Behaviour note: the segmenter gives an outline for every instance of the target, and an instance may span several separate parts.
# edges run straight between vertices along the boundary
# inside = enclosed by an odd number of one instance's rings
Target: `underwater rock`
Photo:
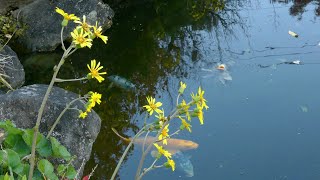
[[[18,58],[16,53],[8,46],[5,46],[1,52],[0,50],[0,74],[4,74],[5,75],[4,79],[8,82],[13,89],[16,89],[20,87],[24,84],[25,80],[25,74],[24,69]],[[2,90],[11,90],[5,86],[0,82],[0,86]]]
[[[25,49],[26,52],[33,51],[31,52],[36,52],[52,51],[56,49],[61,43],[60,39],[61,25],[63,18],[61,15],[55,12],[55,8],[58,7],[62,9],[66,12],[77,16],[82,18],[83,15],[86,15],[88,23],[95,25],[96,20],[103,28],[104,31],[111,26],[114,13],[112,9],[108,5],[104,3],[100,0],[80,1],[68,0],[60,1],[38,0],[16,11],[21,11],[19,17],[24,24],[28,25],[23,35],[18,38],[15,46],[21,50]],[[71,37],[70,33],[76,25],[72,22],[69,22],[68,26],[64,29],[64,40],[72,38]]]
[[[82,162],[86,163],[90,157],[92,146],[95,141],[100,130],[101,122],[100,117],[93,111],[89,113],[87,118],[83,120],[78,118],[80,112],[73,110],[68,110],[63,116],[53,132],[53,136],[59,140],[68,150],[72,154],[78,157],[72,162],[76,169],[80,168]],[[31,128],[35,125],[38,111],[45,93],[48,87],[49,86],[37,84],[35,85],[25,86],[19,89],[0,96],[0,120],[9,119],[13,121],[19,128]],[[45,135],[50,129],[54,122],[68,102],[80,96],[76,94],[57,87],[54,87],[50,95],[47,103],[45,107],[44,113],[41,121],[40,130]],[[83,109],[84,104],[78,101],[74,105],[79,109]]]

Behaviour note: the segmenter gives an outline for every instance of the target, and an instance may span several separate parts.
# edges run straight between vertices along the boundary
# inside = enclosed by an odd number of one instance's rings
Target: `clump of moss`
[[[14,18],[11,14],[7,15],[0,15],[0,44],[4,44],[9,40],[16,37],[21,36],[25,28],[25,25],[21,25],[17,20],[18,19]]]

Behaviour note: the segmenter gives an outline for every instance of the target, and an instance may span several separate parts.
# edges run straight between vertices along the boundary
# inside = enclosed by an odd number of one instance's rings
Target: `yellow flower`
[[[158,114],[161,113],[163,112],[158,108],[163,105],[162,104],[161,102],[155,102],[155,98],[149,97],[148,95],[147,100],[149,105],[142,106],[145,107],[150,114],[151,116],[153,113],[153,111],[156,111]]]
[[[87,66],[90,71],[91,72],[87,75],[91,78],[96,78],[99,82],[100,83],[105,79],[101,76],[99,75],[103,75],[108,73],[106,72],[99,72],[99,69],[100,71],[103,67],[104,66],[100,66],[100,62],[99,61],[97,65],[96,62],[96,60],[95,59],[91,60],[91,65],[90,67],[88,63]]]
[[[175,169],[175,164],[174,160],[167,158],[166,166],[169,167],[173,168],[172,169],[173,172]]]
[[[86,118],[87,114],[88,116],[87,112],[84,112],[80,111],[79,118],[83,118],[82,119]]]
[[[94,107],[96,103],[99,104],[101,103],[102,94],[100,94],[96,92],[92,92],[90,98],[89,102],[90,102],[92,107]]]
[[[179,104],[178,109],[179,107],[179,113],[182,114],[186,114],[188,120],[190,121],[191,119],[189,111],[190,105],[189,105],[184,101],[186,100],[181,100],[183,101]]]
[[[64,19],[68,21],[71,20],[80,20],[78,17],[73,14],[68,14],[66,13],[61,9],[57,7],[56,6],[56,10],[55,11],[64,17]]]
[[[184,93],[184,89],[185,90],[187,85],[181,81],[180,84],[179,93],[182,94]]]
[[[158,140],[163,140],[163,144],[167,145],[167,139],[169,136],[168,131],[169,133],[168,125],[169,127],[169,124],[165,126],[161,132],[158,138]]]
[[[109,37],[102,35],[102,28],[100,25],[98,28],[98,22],[96,22],[96,24],[93,28],[94,30],[93,35],[94,35],[92,39],[94,39],[96,37],[100,38],[100,40],[101,38],[106,45],[108,38]]]
[[[191,132],[191,128],[192,126],[188,123],[187,123],[185,119],[183,119],[180,115],[179,117],[182,122],[181,128],[182,126],[183,130],[185,128],[190,132]]]
[[[80,24],[79,28],[80,26],[83,30],[84,29],[85,32],[91,33],[90,28],[93,27],[86,22],[86,17],[87,16],[83,15],[83,21],[82,22],[78,20],[73,22]]]
[[[154,143],[153,145],[155,146],[160,154],[163,155],[168,158],[171,158],[171,153],[170,153],[166,150],[162,148],[164,147],[157,145],[159,144]]]
[[[166,118],[164,115],[164,111],[162,108],[162,112],[161,112],[157,115],[155,115],[156,119],[157,117],[159,121],[160,124],[161,122],[161,127],[163,123],[166,122],[167,119]]]
[[[96,105],[91,102],[88,102],[86,105],[86,112],[91,112],[91,109]]]
[[[87,46],[87,47],[91,48],[92,44],[92,39],[88,38],[89,33],[84,32],[82,28],[76,28],[72,33],[71,31],[71,35],[73,39],[73,43],[76,45],[78,45],[82,48]]]
[[[204,121],[202,108],[198,105],[197,106],[197,107],[194,111],[195,114],[199,119],[201,126],[204,122],[202,121]]]
[[[203,97],[204,93],[205,92],[201,90],[201,87],[199,87],[198,92],[198,94],[194,95],[193,93],[191,94],[192,98],[194,101],[195,102],[203,108],[203,107],[207,109],[209,108],[206,104],[207,100]]]

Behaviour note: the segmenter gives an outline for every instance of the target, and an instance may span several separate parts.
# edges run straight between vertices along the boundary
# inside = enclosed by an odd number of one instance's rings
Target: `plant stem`
[[[61,31],[60,37],[61,39],[62,48],[65,52],[66,50],[63,40],[63,36],[64,26],[62,26]]]
[[[69,47],[64,53],[58,65],[54,70],[54,73],[43,100],[39,109],[35,127],[34,128],[34,133],[33,137],[31,154],[30,161],[30,166],[28,180],[32,180],[35,163],[35,156],[36,142],[40,124],[44,110],[44,109],[50,93],[53,87],[55,80],[56,77],[59,71],[59,70],[64,63],[66,58],[67,58],[70,51],[72,50],[73,46],[74,45],[70,45]]]
[[[72,79],[63,79],[57,78],[56,77],[55,82],[65,82],[76,81],[87,80],[87,77],[82,77],[84,78]]]
[[[144,170],[139,177],[138,180],[142,179],[143,176],[148,172],[155,168],[155,164],[158,160],[158,158],[156,158],[153,162],[150,167]]]
[[[155,140],[154,142],[149,144],[146,150],[146,151],[143,152],[141,157],[137,171],[135,176],[135,180],[138,180],[140,176],[142,167],[147,154],[148,154],[148,153],[151,149],[153,145],[153,143],[155,143],[159,140]],[[176,108],[173,112],[173,114],[169,116],[168,121],[165,122],[162,127],[157,134],[156,137],[158,137],[164,128],[169,122],[169,121],[177,115],[178,111]]]
[[[148,135],[150,132],[150,131],[149,129],[145,136],[142,146],[142,152],[144,152],[145,148],[146,138],[147,140]]]
[[[56,120],[52,126],[47,136],[46,135],[47,140],[51,135],[56,126],[60,121],[60,120],[62,117],[72,104],[79,100],[86,98],[84,97],[80,97],[78,98],[73,100],[69,103],[68,103],[62,112],[61,112]]]
[[[111,180],[114,180],[115,177],[125,157],[133,143],[136,138],[140,136],[143,132],[146,126],[144,126],[131,140],[129,144],[125,150],[116,167],[116,169],[115,169],[111,178]]]

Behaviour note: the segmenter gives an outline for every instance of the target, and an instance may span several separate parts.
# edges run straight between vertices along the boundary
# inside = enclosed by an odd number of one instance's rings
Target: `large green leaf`
[[[64,146],[61,145],[58,141],[58,140],[52,137],[50,137],[51,144],[52,146],[53,156],[55,157],[62,158],[68,161],[71,159],[71,155]]]
[[[46,159],[42,159],[38,162],[37,166],[38,170],[47,177],[48,175],[53,173],[54,169],[53,165],[47,160]]]
[[[20,164],[21,162],[20,163],[20,158],[18,154],[14,151],[10,149],[4,149],[6,150],[2,150],[0,151],[1,163],[2,163],[4,167],[10,166],[10,167],[14,168]]]
[[[29,154],[30,154],[31,150],[27,145],[22,138],[22,136],[18,134],[8,134],[8,135],[5,140],[5,143],[6,147],[10,148],[15,151],[19,154],[20,158],[25,156]]]
[[[23,134],[22,137],[26,144],[30,147],[32,147],[32,146],[34,131],[33,129],[26,129]],[[36,143],[38,147],[38,145],[41,139],[45,138],[44,137],[42,134],[38,133],[38,134]]]
[[[57,172],[59,176],[62,176],[65,170],[66,170],[66,166],[63,164],[59,164],[58,169],[57,167]]]
[[[40,156],[45,157],[51,156],[52,154],[52,150],[51,145],[48,139],[46,139],[41,133],[39,136],[39,142],[37,144],[36,149]]]
[[[23,136],[22,136],[24,141],[25,141],[26,144],[30,147],[32,147],[33,136],[34,134],[34,130],[30,129],[26,129],[24,132]]]
[[[74,168],[74,167],[70,165],[67,170],[66,175],[67,178],[70,179],[74,179],[77,173],[77,172]]]
[[[30,166],[29,164],[20,164],[13,169],[13,172],[17,174],[21,177],[25,175],[28,175]]]
[[[21,129],[17,128],[16,127],[10,120],[5,120],[7,121],[0,121],[0,128],[6,129],[4,130],[9,134],[21,134],[24,132]]]
[[[39,171],[46,177],[51,180],[58,180],[58,178],[55,174],[54,172],[54,168],[52,164],[47,160],[45,159],[43,159],[38,162],[38,166],[37,166]]]

